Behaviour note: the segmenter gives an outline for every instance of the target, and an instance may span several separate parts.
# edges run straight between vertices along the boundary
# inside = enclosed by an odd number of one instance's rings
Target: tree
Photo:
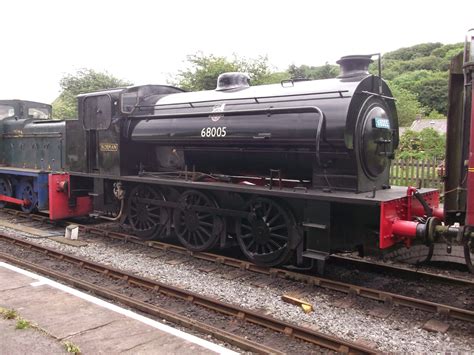
[[[219,75],[225,72],[244,72],[249,74],[251,79],[251,83],[255,85],[274,83],[281,81],[285,73],[273,73],[270,68],[267,57],[260,57],[256,59],[248,59],[235,56],[230,60],[226,58],[212,55],[205,55],[201,53],[191,55],[187,56],[187,61],[189,64],[189,68],[184,70],[180,70],[175,79],[171,83],[176,86],[189,91],[211,90],[216,88],[217,79]]]
[[[291,78],[295,79],[299,78],[310,79],[324,79],[335,78],[339,73],[339,67],[337,66],[326,63],[325,65],[321,66],[311,66],[305,65],[297,66],[293,64],[288,67],[287,71]]]
[[[275,84],[280,83],[284,80],[286,80],[290,79],[288,72],[284,71],[282,72],[273,72],[268,75],[262,83],[263,84]]]
[[[80,69],[74,74],[67,74],[60,80],[61,94],[53,101],[53,118],[73,118],[77,117],[77,101],[76,96],[80,94],[108,89],[133,85],[133,84],[127,81],[119,79],[106,72],[98,72],[91,69]]]
[[[422,114],[427,110],[418,102],[417,95],[411,92],[392,83],[389,83],[389,86],[396,101],[395,102],[398,114],[399,126],[403,127],[410,126],[413,121],[418,114]]]
[[[448,62],[442,58],[434,56],[428,56],[426,57],[418,57],[411,60],[406,61],[396,60],[392,60],[388,59],[384,61],[384,69],[394,73],[395,75],[399,75],[403,73],[418,70],[427,70],[434,71],[443,70],[447,70]]]
[[[409,91],[416,95],[420,103],[431,116],[445,115],[447,110],[448,71],[450,64],[451,58],[463,50],[463,43],[443,45],[440,43],[425,43],[406,48],[402,48],[395,51],[384,54],[382,61],[382,74],[384,78],[393,82],[399,87]],[[371,65],[372,73],[375,67]]]
[[[410,130],[408,130],[401,136],[397,156],[402,159],[410,158],[417,159],[443,159],[445,155],[445,144],[446,138],[444,134],[441,134],[432,128],[424,128],[421,132],[417,132]]]
[[[436,43],[424,43],[405,48],[401,48],[391,52],[389,52],[384,55],[384,59],[403,60],[411,60],[416,58],[421,57],[429,56],[435,50],[443,46],[444,45],[438,42]]]
[[[403,48],[395,51],[386,53],[382,59],[382,68],[386,79],[391,80],[396,77],[407,72],[419,70],[440,71],[447,71],[449,68],[450,62],[453,57],[463,50],[463,43],[450,44],[439,46],[439,43],[430,44],[428,43],[407,48]],[[424,49],[419,53],[417,52],[418,48]],[[430,48],[433,51],[429,52]]]
[[[463,51],[464,47],[464,43],[463,42],[459,42],[459,43],[452,44],[448,44],[433,50],[431,53],[431,55],[446,59],[446,60],[450,61],[452,57]]]
[[[393,81],[394,84],[411,92],[417,95],[420,104],[428,109],[428,111],[435,110],[443,114],[447,114],[448,88],[448,72],[421,70],[415,70],[417,71],[408,72],[397,77]]]

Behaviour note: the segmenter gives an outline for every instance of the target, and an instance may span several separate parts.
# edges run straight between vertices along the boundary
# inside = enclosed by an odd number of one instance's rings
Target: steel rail
[[[335,254],[331,255],[331,259],[341,263],[344,263],[358,266],[368,270],[379,272],[387,272],[391,274],[400,276],[400,275],[413,278],[417,278],[424,277],[441,282],[453,283],[461,285],[474,287],[474,279],[470,280],[457,277],[450,276],[430,273],[430,272],[419,270],[413,270],[400,266],[384,264],[367,260],[358,259],[348,256]]]
[[[308,328],[302,327],[261,314],[253,310],[249,310],[189,291],[146,278],[138,276],[110,267],[90,261],[33,243],[0,233],[0,240],[6,241],[10,243],[75,265],[85,269],[94,271],[102,275],[125,281],[131,285],[144,288],[186,301],[237,319],[261,326],[268,329],[332,350],[344,353],[373,354],[378,353],[373,349],[319,332]],[[150,305],[110,291],[103,288],[55,271],[49,270],[22,260],[19,260],[0,251],[0,257],[6,260],[69,283],[76,287],[95,292],[104,297],[117,300],[147,313],[171,316],[168,312],[159,313],[158,307]],[[187,320],[182,317],[177,320],[178,324],[186,320],[192,327],[198,323],[193,320]],[[266,348],[263,352],[279,352],[279,350]],[[242,348],[250,347],[250,344],[241,344]],[[202,328],[202,332],[211,327],[207,325]],[[213,328],[212,332],[222,332],[217,328]],[[262,352],[263,348],[253,348],[258,352]],[[225,341],[230,341],[226,337]]]
[[[271,276],[272,277],[292,280],[302,282],[331,290],[337,291],[351,295],[355,295],[393,305],[404,306],[432,313],[437,313],[455,319],[470,322],[474,322],[474,311],[470,311],[465,309],[406,296],[333,280],[317,276],[304,274],[279,268],[271,268],[259,266],[247,261],[225,256],[204,252],[192,252],[181,246],[155,241],[144,241],[132,235],[116,232],[104,230],[99,227],[77,224],[82,232],[94,235],[131,242],[139,245],[151,247],[161,251],[178,253],[178,254],[191,256],[203,260]],[[11,210],[13,215],[20,215],[31,216],[32,219],[37,220],[50,221],[47,217],[35,215],[29,215],[22,212]],[[467,280],[467,285],[472,286]],[[455,279],[458,282],[463,279]]]
[[[278,274],[279,277],[292,278],[296,277],[299,281],[303,281],[307,275],[310,279],[311,276],[284,269],[263,267],[254,264],[248,261],[236,259],[231,257],[223,256],[205,252],[192,252],[181,246],[158,241],[144,241],[132,235],[116,232],[103,230],[97,227],[73,223],[78,225],[81,231],[92,234],[117,239],[122,239],[137,244],[147,246],[164,251],[170,251],[175,253],[194,256],[196,258],[213,262],[218,262],[230,266],[265,274]],[[417,270],[413,270],[399,266],[382,264],[366,260],[358,259],[336,254],[332,254],[330,258],[336,261],[349,263],[378,271],[385,271],[396,275],[400,275],[417,278],[424,277],[432,279],[441,282],[455,283],[461,285],[474,287],[474,280],[470,280],[457,277],[430,273],[425,271]],[[21,211],[4,208],[3,211],[15,216],[45,222],[52,222],[45,216],[30,214]],[[69,224],[73,222],[65,222]]]

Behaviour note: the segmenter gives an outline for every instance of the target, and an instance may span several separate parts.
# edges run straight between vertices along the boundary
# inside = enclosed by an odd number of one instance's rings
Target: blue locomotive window
[[[8,117],[12,117],[16,114],[15,113],[14,107],[7,105],[0,105],[0,119],[6,118]]]

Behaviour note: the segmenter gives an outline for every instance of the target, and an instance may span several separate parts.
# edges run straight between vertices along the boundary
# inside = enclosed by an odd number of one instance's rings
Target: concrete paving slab
[[[143,325],[131,319],[124,319],[126,320],[114,321],[102,327],[80,333],[67,338],[67,340],[77,344],[81,344],[81,351],[88,353],[118,353],[134,347],[143,343],[151,341],[155,339],[157,335],[154,329],[150,327],[143,327]],[[100,348],[97,347],[100,343]]]
[[[5,320],[0,318],[0,354],[4,355],[15,354],[68,354],[61,343],[44,333],[34,329],[23,329],[21,330],[15,329],[16,321],[14,320]]]
[[[27,276],[21,274],[15,273],[3,268],[0,268],[0,294],[3,291],[15,289],[22,287],[29,286],[35,280]],[[2,298],[0,295],[0,301],[1,303]]]
[[[35,287],[30,286],[30,289],[22,288],[2,292],[2,302],[9,308],[13,308],[22,314],[23,318],[30,319],[41,325],[41,327],[61,339],[87,330],[103,326],[113,321],[122,318],[119,314],[94,305],[88,302],[46,285]],[[64,319],[68,319],[68,325],[64,324]]]
[[[126,320],[116,321],[102,327],[75,335],[67,339],[76,344],[81,344],[81,351],[85,353],[93,353],[97,354],[104,353],[120,353],[128,351],[135,353],[157,353],[157,349],[167,354],[174,353],[178,353],[182,354],[184,349],[193,353],[203,349],[197,345],[184,341],[177,342],[175,338],[150,327],[143,327],[142,323],[127,318]],[[203,353],[212,353],[207,350]],[[100,343],[100,348],[97,347]]]

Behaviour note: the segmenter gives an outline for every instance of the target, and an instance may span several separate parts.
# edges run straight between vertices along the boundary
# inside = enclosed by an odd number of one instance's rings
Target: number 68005
[[[227,133],[226,130],[227,127],[206,127],[201,130],[201,137],[225,137]]]

